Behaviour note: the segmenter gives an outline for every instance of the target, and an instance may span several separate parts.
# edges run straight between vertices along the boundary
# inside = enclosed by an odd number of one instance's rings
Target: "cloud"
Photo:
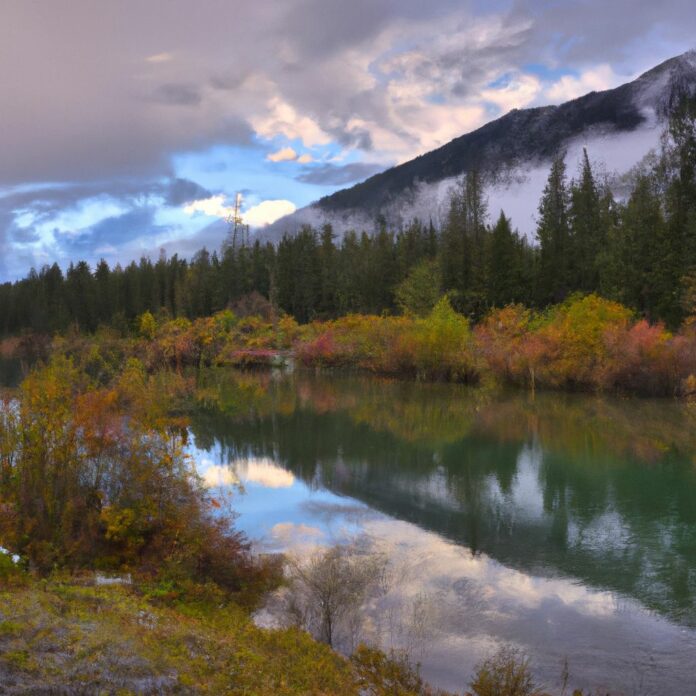
[[[148,56],[145,60],[149,63],[153,63],[153,64],[170,62],[173,58],[172,54],[165,52],[160,53]]]
[[[165,198],[167,204],[173,206],[178,206],[198,199],[207,198],[212,195],[207,189],[192,181],[180,178],[176,178],[169,181],[164,190]]]
[[[242,211],[242,217],[245,223],[253,227],[262,227],[272,223],[284,216],[293,213],[297,207],[290,201],[281,199],[279,200],[267,200]],[[201,214],[209,217],[226,218],[234,212],[234,208],[226,204],[227,197],[223,194],[218,194],[204,199],[191,202],[184,207],[184,211],[189,215]]]
[[[328,144],[331,139],[329,135],[323,131],[317,122],[308,116],[300,114],[295,108],[278,96],[271,98],[267,103],[263,114],[259,116],[252,116],[250,121],[257,134],[269,140],[281,135],[290,140],[300,139],[305,146],[309,147]]]
[[[343,165],[337,165],[330,163],[326,163],[312,167],[307,169],[297,177],[298,180],[307,183],[329,186],[343,185],[366,179],[384,168],[380,165],[366,163],[356,162]]]
[[[517,74],[508,81],[502,86],[489,88],[482,91],[481,96],[483,100],[490,102],[498,106],[502,113],[506,113],[511,110],[525,107],[534,101],[539,95],[542,89],[541,79],[533,75],[523,74]]]
[[[293,161],[297,159],[298,155],[296,151],[291,147],[286,147],[270,154],[266,157],[269,161],[276,162]]]
[[[243,214],[244,221],[252,227],[263,227],[272,223],[283,217],[292,213],[296,210],[296,206],[289,200],[270,200],[264,201],[258,205],[246,210]]]
[[[586,70],[578,76],[568,75],[563,76],[544,91],[546,96],[552,103],[562,103],[584,95],[591,91],[599,91],[606,90],[619,84],[624,80],[617,76],[608,64],[603,64],[591,69]]]
[[[155,99],[165,104],[180,106],[195,106],[201,103],[202,98],[200,90],[196,85],[179,83],[167,83],[159,86],[155,91]]]
[[[233,213],[234,211],[233,207],[225,205],[226,196],[222,194],[218,194],[204,199],[193,201],[184,206],[184,210],[187,214],[192,215],[200,213],[209,217],[217,217],[224,218]]]
[[[29,3],[9,2],[0,33],[5,58],[0,65],[4,107],[0,152],[4,165],[0,177],[5,182],[103,179],[131,174],[168,175],[172,153],[230,142],[248,142],[252,136],[298,138],[308,146],[336,142],[363,150],[378,149],[370,161],[404,159],[480,123],[476,107],[489,83],[531,61],[580,73],[608,63],[619,74],[632,74],[693,45],[696,23],[690,0],[672,0],[638,7],[631,1],[542,4],[532,0],[487,3],[486,9],[452,0],[428,2],[379,0],[344,3],[334,0],[288,0],[281,5],[243,0],[228,4],[203,0],[194,7],[186,0],[151,0],[145,9],[132,0],[117,3],[107,16],[90,0],[49,3],[38,16]],[[524,102],[527,92],[506,89],[492,100],[502,109]],[[575,93],[568,85],[552,93]],[[235,46],[234,66],[228,52]]]
[[[612,2],[554,3],[526,0],[463,3],[459,0],[355,0],[288,0],[278,3],[238,0],[228,4],[209,0],[151,0],[145,4],[130,0],[111,4],[108,13],[91,0],[54,0],[37,13],[33,3],[7,0],[0,26],[0,82],[3,86],[3,127],[0,131],[0,200],[21,195],[17,187],[33,186],[19,206],[42,222],[57,216],[59,206],[75,207],[78,196],[145,197],[145,201],[128,200],[128,207],[177,206],[211,198],[227,184],[177,169],[180,156],[240,146],[256,151],[262,163],[271,144],[278,150],[292,147],[303,170],[287,168],[288,191],[258,185],[258,167],[229,169],[238,178],[229,189],[253,187],[259,199],[272,199],[253,215],[275,211],[318,184],[339,186],[434,148],[511,108],[560,100],[615,84],[693,46],[696,22],[691,0],[665,0],[658,4],[619,0]],[[8,224],[0,233],[4,267],[52,260],[55,250],[31,241],[36,226],[16,228],[14,209],[0,202],[0,219]],[[195,179],[201,190],[156,191],[178,178]],[[329,159],[338,156],[365,169],[322,169]],[[160,235],[160,226],[141,234]],[[192,239],[189,229],[182,246]]]

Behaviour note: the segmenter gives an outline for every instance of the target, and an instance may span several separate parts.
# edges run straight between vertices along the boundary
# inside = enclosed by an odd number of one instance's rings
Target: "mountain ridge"
[[[658,128],[665,123],[668,114],[683,97],[696,95],[696,50],[691,50],[657,65],[633,80],[612,89],[592,92],[561,104],[515,109],[431,151],[374,175],[363,181],[324,197],[265,228],[267,236],[276,237],[285,232],[293,232],[304,224],[333,223],[339,233],[352,226],[373,226],[377,215],[383,215],[392,224],[403,224],[405,214],[426,219],[429,206],[432,219],[444,192],[431,190],[443,182],[454,180],[473,168],[479,170],[490,186],[498,186],[500,192],[509,194],[511,183],[533,169],[538,168],[577,139],[614,139],[639,132],[651,132],[653,147],[659,139]],[[611,162],[605,162],[618,173],[623,173]],[[639,150],[634,142],[629,149]]]

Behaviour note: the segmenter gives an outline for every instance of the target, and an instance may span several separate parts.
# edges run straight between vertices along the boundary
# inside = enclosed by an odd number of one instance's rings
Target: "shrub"
[[[543,696],[542,692],[535,683],[529,668],[529,660],[516,649],[508,647],[504,647],[491,657],[485,660],[478,666],[473,680],[470,685],[473,696]]]
[[[34,372],[22,385],[15,402],[7,403],[0,413],[0,462],[3,471],[0,480],[0,538],[9,548],[27,558],[31,566],[43,573],[55,567],[134,570],[155,576],[165,573],[179,581],[213,582],[227,591],[242,592],[262,570],[252,559],[246,539],[232,528],[228,519],[214,514],[215,508],[184,451],[185,440],[180,421],[169,416],[171,393],[181,387],[182,378],[167,372],[150,376],[136,359],[129,360],[120,379],[107,388],[89,388],[89,380],[66,358],[58,355],[46,367]]]

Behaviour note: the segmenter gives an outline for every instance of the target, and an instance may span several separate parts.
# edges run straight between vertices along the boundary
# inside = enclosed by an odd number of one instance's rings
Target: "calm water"
[[[20,383],[24,375],[22,366],[19,360],[0,357],[0,387],[15,387]]]
[[[574,687],[611,689],[624,694],[696,694],[696,410],[669,401],[619,400],[585,396],[506,394],[446,385],[418,385],[364,378],[233,374],[222,372],[205,374],[211,407],[193,422],[193,454],[210,485],[225,486],[240,480],[245,491],[234,499],[239,524],[262,550],[302,549],[339,540],[360,538],[391,557],[396,581],[388,599],[375,608],[374,629],[385,645],[407,645],[416,651],[426,677],[440,687],[464,689],[474,664],[503,644],[516,644],[531,656],[537,676],[551,689],[558,685],[566,657]],[[403,616],[418,606],[425,617],[417,641]]]

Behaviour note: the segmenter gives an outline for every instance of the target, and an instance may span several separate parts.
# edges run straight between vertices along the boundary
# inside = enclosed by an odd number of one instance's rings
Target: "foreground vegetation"
[[[279,559],[260,560],[251,555],[246,538],[232,527],[233,514],[223,499],[211,497],[185,453],[187,404],[195,403],[193,381],[169,371],[148,373],[136,358],[91,376],[92,352],[77,362],[58,352],[47,364],[31,373],[18,390],[6,395],[0,407],[0,679],[4,693],[65,693],[393,694],[433,694],[408,663],[362,646],[347,660],[298,629],[269,631],[256,628],[250,614],[267,590],[281,582]],[[100,583],[95,570],[112,574],[117,582]]]
[[[358,694],[357,674],[349,662],[297,629],[267,631],[256,628],[247,613],[233,604],[187,603],[171,606],[150,601],[132,589],[120,586],[98,588],[75,581],[53,580],[41,583],[28,581],[22,586],[0,591],[0,679],[4,693],[100,693],[139,694],[176,693],[252,694]]]
[[[391,341],[413,340],[417,348],[411,353],[425,376],[453,379],[480,379],[478,360],[460,347],[476,350],[482,339],[444,300],[426,318],[348,318],[335,323],[300,326],[287,317],[276,322],[224,313],[194,322],[157,322],[151,314],[140,317],[137,338],[102,332],[93,337],[75,334],[53,340],[47,361],[30,373],[19,389],[6,393],[0,408],[0,541],[0,554],[0,679],[9,693],[37,693],[47,689],[113,693],[366,694],[434,694],[404,657],[353,644],[351,657],[342,657],[328,649],[338,634],[327,630],[327,614],[312,602],[316,589],[296,595],[305,599],[303,614],[319,642],[296,628],[269,631],[256,628],[250,616],[267,591],[282,582],[278,560],[253,558],[245,537],[234,529],[229,501],[205,488],[186,454],[187,415],[194,407],[219,406],[226,397],[203,372],[184,367],[219,362],[266,364],[285,358],[291,346],[306,364],[327,365],[327,351],[320,360],[311,356],[327,331],[337,331],[343,321],[350,327],[346,340],[362,335],[365,341],[346,354],[367,361],[393,359]],[[475,696],[540,694],[523,657],[506,655],[483,663],[470,687]],[[129,578],[128,584],[94,586],[94,570]],[[350,587],[359,594],[376,573],[352,574]],[[606,306],[595,297],[576,301],[586,309]],[[241,380],[237,389],[257,391],[256,379]],[[385,370],[390,363],[356,363],[370,370]],[[323,573],[335,587],[336,573]],[[342,606],[332,608],[332,618],[341,615]],[[337,582],[345,589],[343,570]]]

